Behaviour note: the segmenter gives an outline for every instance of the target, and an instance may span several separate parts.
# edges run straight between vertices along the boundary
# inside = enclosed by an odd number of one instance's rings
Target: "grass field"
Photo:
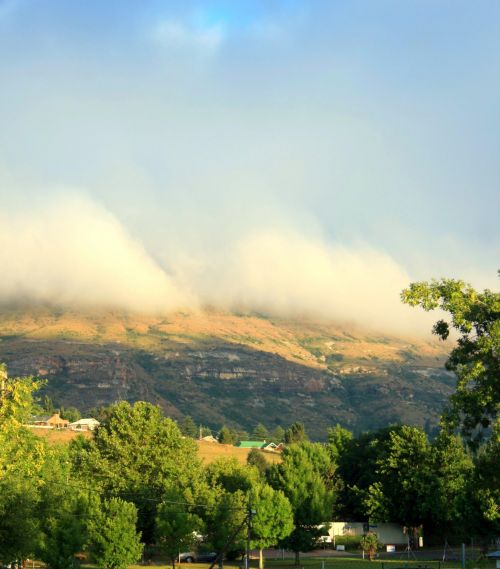
[[[246,463],[248,454],[251,449],[240,448],[229,445],[225,445],[203,441],[197,441],[199,456],[204,463],[208,464],[220,457],[234,457],[242,464]],[[64,429],[64,430],[33,428],[32,430],[36,435],[45,438],[50,444],[68,443],[80,434],[88,438],[92,437],[92,432],[80,432]],[[264,456],[269,463],[279,462],[281,458],[279,453],[263,452]]]
[[[371,562],[357,557],[341,556],[337,557],[325,556],[301,556],[299,569],[460,569],[461,565],[460,561],[449,561],[445,562],[430,560],[409,560],[399,557],[403,554],[398,554],[390,559],[378,559]],[[265,569],[296,569],[294,559],[290,557],[283,560],[265,558]],[[467,569],[494,569],[495,565],[494,560],[476,562],[471,559],[466,562]],[[207,569],[210,564],[184,563],[176,566],[185,569]],[[223,562],[226,569],[241,569],[245,564],[240,560]],[[166,562],[162,560],[150,562],[148,565],[157,567],[166,566]],[[251,569],[256,569],[258,565],[258,559],[252,559],[250,565]],[[129,569],[144,569],[145,565],[132,565]],[[92,565],[84,565],[89,569],[93,569]],[[439,558],[439,552],[435,553]]]
[[[207,464],[222,456],[227,457],[234,457],[241,463],[245,465],[250,449],[235,447],[231,445],[223,445],[216,443],[212,443],[204,441],[198,441],[199,455],[203,462]],[[280,461],[281,457],[279,453],[265,452],[261,452],[269,463],[275,463]]]
[[[92,433],[88,431],[79,432],[66,429],[53,429],[35,428],[31,428],[32,432],[41,438],[45,438],[48,442],[52,444],[63,443],[68,443],[79,435],[81,434],[86,438],[92,438]]]

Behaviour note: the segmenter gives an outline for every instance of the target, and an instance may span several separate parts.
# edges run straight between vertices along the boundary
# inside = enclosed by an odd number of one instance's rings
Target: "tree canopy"
[[[283,545],[296,553],[296,563],[298,563],[300,551],[310,551],[315,547],[322,532],[318,527],[321,523],[332,519],[334,502],[333,483],[331,476],[331,462],[327,450],[321,445],[317,443],[303,442],[304,443],[289,446],[284,450],[282,463],[272,467],[269,472],[270,483],[276,490],[281,490],[291,503],[294,514],[294,523],[295,527],[292,533],[282,541]]]
[[[450,321],[439,319],[433,327],[433,332],[445,341],[449,336],[452,329],[458,334],[457,344],[452,350],[446,363],[447,370],[454,371],[457,377],[456,391],[451,397],[449,406],[443,417],[443,423],[451,429],[460,427],[463,435],[473,443],[477,443],[497,419],[500,405],[500,294],[489,290],[478,292],[461,280],[443,279],[438,281],[412,283],[401,295],[403,302],[412,306],[419,306],[428,312],[439,308],[451,317]]]
[[[138,402],[132,406],[126,402],[121,402],[112,407],[108,421],[98,429],[94,437],[79,453],[79,460],[83,473],[92,478],[96,486],[106,493],[113,495],[119,495],[135,503],[139,511],[139,528],[147,540],[153,539],[156,510],[155,502],[170,488],[173,481],[181,491],[190,488],[194,494],[202,474],[201,464],[197,456],[195,440],[183,437],[177,425],[173,420],[164,417],[160,409],[150,403]]]

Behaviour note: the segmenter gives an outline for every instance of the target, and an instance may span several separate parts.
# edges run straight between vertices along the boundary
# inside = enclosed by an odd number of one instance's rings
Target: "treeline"
[[[232,428],[224,424],[216,430],[205,425],[195,423],[191,416],[187,415],[177,422],[182,434],[193,439],[197,439],[208,436],[212,436],[222,444],[237,444],[243,440],[251,440],[290,444],[308,439],[304,425],[300,422],[295,422],[284,428],[279,425],[272,430],[268,429],[263,423],[258,423],[250,433],[240,428]],[[59,413],[62,419],[66,419],[73,423],[82,417],[82,413],[76,406],[65,407],[61,405],[56,405],[46,393],[33,408],[33,415]],[[94,418],[104,424],[108,420],[113,409],[112,405],[93,407],[85,411],[85,416]]]
[[[0,410],[0,559],[4,564],[36,556],[53,569],[69,568],[75,564],[75,554],[84,550],[100,568],[118,569],[135,561],[154,544],[174,565],[178,553],[196,547],[196,536],[203,536],[203,546],[229,556],[241,554],[244,549],[247,523],[251,520],[252,546],[260,549],[278,544],[297,553],[315,548],[322,533],[318,525],[335,519],[363,521],[394,521],[411,528],[424,527],[425,534],[443,542],[473,537],[486,542],[500,533],[498,468],[500,452],[500,434],[496,429],[490,439],[474,454],[469,453],[458,436],[442,433],[431,443],[422,429],[399,425],[356,437],[338,425],[330,429],[327,445],[303,440],[286,446],[279,464],[269,465],[257,451],[252,452],[245,466],[235,460],[219,459],[207,466],[200,462],[195,441],[184,436],[176,423],[163,415],[158,407],[141,401],[132,406],[124,401],[108,408],[107,419],[89,440],[79,436],[69,445],[48,445],[24,426],[32,410],[36,381],[30,378],[7,378],[4,374]]]

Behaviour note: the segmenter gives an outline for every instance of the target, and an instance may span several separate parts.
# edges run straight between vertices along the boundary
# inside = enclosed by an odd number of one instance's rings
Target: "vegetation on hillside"
[[[6,361],[16,375],[34,374],[47,380],[43,393],[52,398],[56,407],[68,413],[76,401],[80,411],[86,414],[120,399],[131,401],[146,400],[160,404],[167,415],[179,420],[184,431],[198,429],[200,423],[218,432],[223,424],[233,432],[261,438],[266,430],[275,441],[275,431],[296,421],[302,422],[315,439],[324,438],[328,426],[339,423],[355,432],[377,428],[395,422],[419,425],[430,433],[436,430],[442,405],[452,391],[453,378],[441,367],[446,351],[436,342],[394,337],[332,324],[284,320],[210,312],[195,314],[175,314],[164,317],[145,316],[114,312],[90,312],[34,307],[10,309],[4,307],[0,312],[0,361]],[[252,433],[260,422],[265,430]],[[183,423],[191,416],[195,424]]]

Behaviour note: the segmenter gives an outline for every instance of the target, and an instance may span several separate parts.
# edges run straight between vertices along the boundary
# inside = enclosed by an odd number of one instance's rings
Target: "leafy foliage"
[[[277,544],[281,540],[287,537],[292,532],[294,527],[293,520],[293,511],[290,503],[282,491],[274,489],[267,484],[259,483],[252,488],[251,497],[251,506],[256,512],[252,519],[252,542],[254,547],[263,548],[267,548]]]
[[[191,416],[187,415],[179,422],[179,427],[183,435],[194,439],[198,438],[198,429],[196,425]]]
[[[275,490],[270,486],[266,484],[258,484],[253,487],[251,494],[251,507],[256,512],[252,519],[252,537],[251,546],[260,549],[259,564],[259,568],[262,569],[264,565],[263,560],[262,549],[273,546],[290,535],[294,528],[293,517],[293,511],[290,502],[281,491]]]
[[[252,434],[252,440],[263,441],[267,440],[269,438],[269,434],[267,429],[262,423],[258,423],[254,428]]]
[[[288,444],[300,443],[308,440],[307,433],[306,435],[304,424],[300,422],[294,422],[285,430],[284,437],[284,442]]]
[[[336,424],[336,425],[328,430],[328,443],[327,447],[331,457],[333,461],[338,462],[340,456],[343,454],[347,447],[348,443],[352,440],[353,436],[351,432],[344,428],[340,424]]]
[[[377,551],[378,545],[378,539],[377,534],[372,532],[368,532],[362,536],[360,541],[360,545],[362,549],[368,556],[370,561],[374,559]]]
[[[291,503],[294,514],[294,522],[295,528],[291,534],[281,542],[283,546],[292,550],[296,553],[296,562],[300,551],[310,551],[315,547],[321,534],[318,525],[332,517],[334,498],[331,474],[331,463],[328,453],[321,444],[305,442],[299,445],[292,445],[284,450],[282,464],[274,465],[269,472],[270,483],[276,490],[281,490]]]
[[[156,521],[156,537],[161,550],[165,553],[173,568],[175,568],[175,561],[180,551],[188,551],[193,547],[197,540],[197,534],[202,531],[203,527],[202,519],[197,515],[191,511],[191,507],[186,504],[184,495],[174,488],[166,493],[163,503],[159,505]]]
[[[44,561],[50,569],[67,569],[79,566],[74,554],[82,550],[87,541],[86,526],[86,517],[88,513],[88,502],[87,491],[79,485],[71,485],[67,483],[71,476],[71,467],[68,450],[62,446],[56,446],[48,449],[42,473],[43,480],[40,490],[40,500],[37,513],[40,520],[40,537],[37,549],[37,557]]]
[[[181,491],[189,489],[194,494],[202,476],[201,464],[197,457],[195,441],[182,436],[175,422],[163,416],[159,408],[149,403],[139,402],[132,406],[126,402],[121,402],[112,408],[108,421],[98,429],[94,437],[80,453],[79,460],[83,475],[90,477],[102,492],[121,495],[125,498],[130,497],[139,510],[139,527],[148,543],[154,537],[154,520],[156,516],[155,502],[174,482]]]
[[[494,428],[491,439],[480,449],[476,458],[473,475],[469,478],[467,508],[466,510],[469,527],[486,543],[490,540],[496,538],[500,532],[500,426],[497,422]]]
[[[284,442],[285,435],[285,431],[282,427],[278,425],[274,430],[271,436],[271,439],[275,444],[279,444]]]
[[[247,459],[247,464],[256,468],[263,477],[269,467],[269,464],[263,454],[263,452],[256,448],[252,448],[248,454]]]
[[[94,502],[90,517],[87,523],[87,529],[90,538],[92,558],[100,569],[125,569],[130,564],[135,562],[140,558],[143,547],[140,539],[141,535],[136,531],[137,515],[137,510],[134,504],[124,501],[118,498],[112,498],[101,502]]]
[[[234,433],[227,426],[223,425],[220,430],[218,437],[218,439],[219,443],[224,444],[234,444],[236,441],[236,437]]]
[[[0,364],[0,377],[4,389],[0,394],[0,560],[6,563],[25,558],[34,553],[40,534],[40,523],[36,513],[40,499],[39,487],[47,446],[23,426],[23,422],[30,416],[34,399],[34,394],[40,385],[32,377],[16,378],[7,377],[6,365]]]
[[[444,424],[453,429],[460,426],[464,436],[477,443],[484,431],[496,421],[500,407],[500,321],[500,294],[487,290],[478,293],[469,285],[459,280],[443,279],[438,281],[412,283],[409,288],[402,292],[402,301],[412,306],[419,306],[428,311],[439,309],[451,315],[451,323],[441,319],[434,325],[433,333],[445,340],[450,336],[450,329],[456,330],[459,335],[456,347],[452,350],[446,364],[447,369],[456,373],[458,379],[455,393],[451,396],[450,405],[444,416]]]

